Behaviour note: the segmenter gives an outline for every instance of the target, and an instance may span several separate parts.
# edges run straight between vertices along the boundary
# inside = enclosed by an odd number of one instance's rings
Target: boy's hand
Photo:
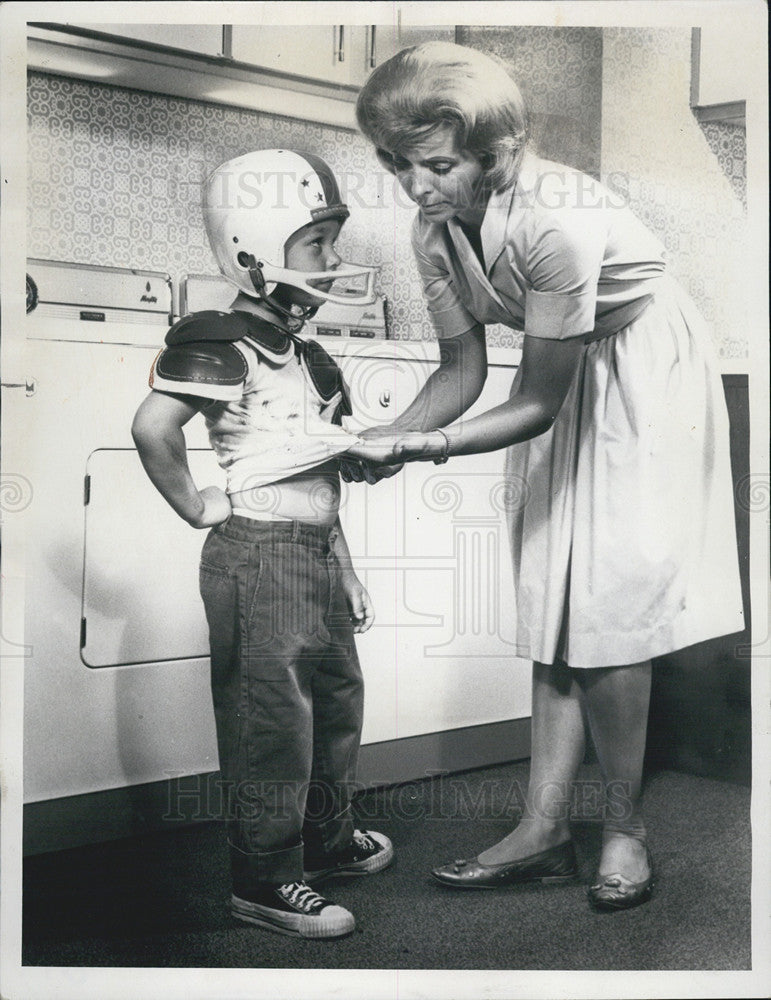
[[[361,583],[354,572],[345,573],[341,582],[347,599],[353,624],[353,633],[364,633],[370,628],[374,621],[375,613],[371,599],[366,589]]]
[[[366,482],[373,485],[385,478],[390,478],[398,473],[403,467],[403,463],[391,465],[382,465],[374,466],[366,462],[353,458],[349,460],[342,456],[339,463],[341,479],[346,482]]]
[[[200,490],[199,495],[203,503],[203,511],[194,518],[189,519],[189,523],[194,527],[199,529],[211,527],[221,523],[230,517],[232,513],[232,508],[229,497],[223,490],[215,486],[210,486]]]

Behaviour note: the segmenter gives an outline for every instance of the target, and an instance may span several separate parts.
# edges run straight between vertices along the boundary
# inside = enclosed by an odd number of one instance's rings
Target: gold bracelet
[[[436,428],[436,431],[441,434],[444,440],[443,448],[441,454],[433,459],[434,464],[440,465],[446,463],[449,458],[449,454],[450,444],[449,439],[445,431],[440,428]]]

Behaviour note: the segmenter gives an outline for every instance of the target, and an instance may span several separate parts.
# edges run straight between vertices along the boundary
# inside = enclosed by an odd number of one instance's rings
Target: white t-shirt
[[[231,344],[242,356],[245,363],[244,379],[237,385],[217,386],[217,399],[211,399],[210,387],[199,381],[166,380],[157,373],[157,358],[151,373],[151,386],[156,390],[209,398],[210,402],[202,408],[211,444],[220,465],[227,473],[227,493],[233,494],[269,484],[315,467],[344,452],[360,439],[331,422],[343,397],[341,390],[325,401],[317,390],[303,360],[293,352],[281,360],[268,356],[255,341],[246,337]]]

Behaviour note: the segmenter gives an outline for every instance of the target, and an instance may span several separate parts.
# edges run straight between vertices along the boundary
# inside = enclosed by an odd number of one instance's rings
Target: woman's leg
[[[640,798],[651,682],[651,665],[649,661],[641,664],[610,668],[593,669],[580,674],[589,725],[608,794],[606,819],[603,834],[603,846],[599,869],[599,875],[621,874],[634,883],[648,878],[649,870],[645,843],[646,832],[640,809]]]
[[[479,861],[488,865],[517,860],[548,849],[570,839],[569,818],[572,783],[583,757],[585,744],[584,725],[581,708],[581,690],[574,671],[562,664],[547,665],[535,662],[533,666],[531,766],[524,814],[516,828],[501,841],[479,855]]]

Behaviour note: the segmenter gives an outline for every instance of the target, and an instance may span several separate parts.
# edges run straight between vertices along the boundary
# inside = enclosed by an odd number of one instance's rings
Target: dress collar
[[[452,241],[465,266],[469,268],[492,289],[487,279],[505,246],[507,234],[510,230],[512,218],[532,202],[532,196],[538,181],[538,157],[527,150],[523,156],[515,185],[491,194],[485,212],[480,231],[484,262],[484,270],[460,225],[455,219],[450,219],[447,224]]]

